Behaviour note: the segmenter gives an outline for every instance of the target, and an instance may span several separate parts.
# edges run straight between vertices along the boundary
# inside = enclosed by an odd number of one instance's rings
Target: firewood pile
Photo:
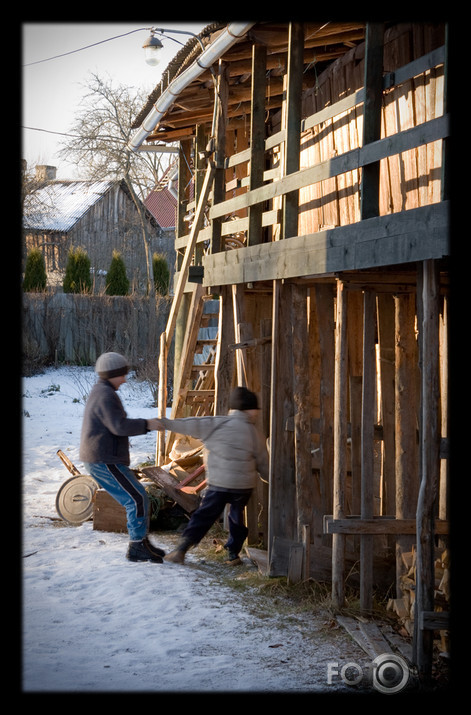
[[[416,586],[416,550],[414,546],[410,552],[402,553],[402,562],[404,566],[404,574],[399,578],[402,596],[388,600],[387,610],[396,614],[401,624],[401,629],[404,636],[412,636],[414,629],[414,621]],[[447,548],[438,550],[434,563],[435,569],[435,611],[448,611],[450,598],[450,554]],[[448,640],[449,636],[448,631],[440,631],[441,644],[440,648],[445,651],[449,650]]]

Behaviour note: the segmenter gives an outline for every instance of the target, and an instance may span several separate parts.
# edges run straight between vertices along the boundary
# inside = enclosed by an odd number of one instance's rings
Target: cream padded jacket
[[[208,486],[223,489],[247,489],[255,486],[258,473],[263,479],[268,479],[268,454],[264,438],[246,411],[232,411],[226,416],[209,416],[172,419],[162,418],[158,420],[168,429],[178,434],[189,435],[202,441],[207,451],[206,464],[206,475]]]

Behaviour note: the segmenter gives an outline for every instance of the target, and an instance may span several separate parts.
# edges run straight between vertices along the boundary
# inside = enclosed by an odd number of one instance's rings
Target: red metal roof
[[[163,229],[170,229],[175,227],[176,223],[177,200],[166,186],[164,188],[157,190],[151,192],[144,203],[146,207],[152,214]]]

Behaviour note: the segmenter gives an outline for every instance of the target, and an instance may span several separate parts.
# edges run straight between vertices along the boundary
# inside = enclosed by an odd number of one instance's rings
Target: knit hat
[[[110,352],[100,355],[96,362],[95,371],[101,377],[106,379],[124,375],[128,373],[129,369],[129,365],[124,357],[118,353],[114,352]]]
[[[247,388],[239,386],[239,387],[234,388],[230,396],[229,403],[229,408],[242,411],[247,410],[258,409],[258,403],[256,394],[248,390]]]

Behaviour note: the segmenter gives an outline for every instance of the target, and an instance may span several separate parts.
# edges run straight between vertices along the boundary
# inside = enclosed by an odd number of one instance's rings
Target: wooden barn
[[[80,248],[85,250],[90,257],[94,291],[99,292],[104,289],[106,276],[115,250],[121,253],[126,266],[127,274],[132,290],[139,293],[147,291],[147,258],[142,233],[145,229],[150,252],[166,253],[169,260],[174,260],[173,235],[169,238],[162,230],[152,214],[143,206],[140,215],[124,181],[88,181],[56,179],[56,167],[40,166],[36,168],[37,187],[35,191],[26,198],[23,221],[24,243],[24,256],[34,247],[40,248],[44,255],[49,286],[62,286],[70,248]]]
[[[166,408],[165,377],[168,346],[173,339],[180,372],[174,384],[173,416],[227,412],[230,389],[242,383],[259,394],[262,427],[269,442],[270,485],[262,484],[248,513],[249,543],[266,553],[267,574],[330,581],[334,605],[344,606],[347,582],[359,585],[362,612],[371,612],[376,591],[389,589],[391,604],[413,637],[415,662],[423,675],[430,671],[433,638],[449,629],[449,493],[448,450],[449,203],[448,190],[447,28],[444,22],[240,22],[210,25],[178,53],[136,120],[129,150],[142,151],[179,141],[180,161],[175,294],[166,332],[161,337],[160,410]],[[204,365],[192,366],[207,298],[219,298],[218,340]],[[174,435],[158,445],[158,463],[167,463]],[[195,185],[195,199],[187,194],[191,177]]]

